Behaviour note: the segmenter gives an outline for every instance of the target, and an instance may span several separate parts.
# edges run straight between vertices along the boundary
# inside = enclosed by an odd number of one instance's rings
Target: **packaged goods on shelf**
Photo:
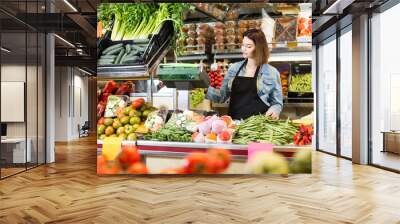
[[[148,116],[145,122],[144,126],[150,130],[151,132],[155,132],[164,127],[164,126],[168,111],[164,108],[160,108],[159,110],[151,112]]]
[[[191,132],[196,132],[197,130],[197,125],[203,120],[203,116],[192,111],[187,110],[185,111],[177,111],[173,112],[167,123],[166,122],[165,127],[173,127],[171,126],[179,127]]]
[[[297,38],[297,19],[296,17],[288,16],[284,16],[286,17],[281,17],[276,19],[275,30],[275,42],[296,42]]]

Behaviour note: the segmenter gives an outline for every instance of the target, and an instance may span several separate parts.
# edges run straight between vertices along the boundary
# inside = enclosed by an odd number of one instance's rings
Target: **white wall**
[[[1,81],[10,81],[8,82],[14,81],[25,82],[26,69],[25,64],[23,65],[14,64],[11,64],[7,65],[2,65],[1,68]],[[25,137],[25,123],[23,122],[9,122],[11,123],[7,123],[7,137]],[[34,69],[32,67],[28,67],[28,73],[30,69]],[[6,110],[6,108],[1,108],[2,110]],[[29,117],[28,120],[30,120]]]
[[[56,67],[56,77],[55,106],[56,132],[55,141],[67,141],[77,139],[79,138],[78,125],[83,125],[88,119],[88,78],[84,76],[84,74],[75,68],[69,67]]]

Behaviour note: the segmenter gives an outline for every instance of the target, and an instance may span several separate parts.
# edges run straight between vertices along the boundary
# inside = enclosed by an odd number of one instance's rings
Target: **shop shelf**
[[[305,108],[309,108],[314,106],[314,103],[311,103],[305,102],[303,103],[284,103],[284,107],[294,107]]]
[[[271,62],[311,62],[312,60],[312,52],[276,52],[272,51],[269,60]],[[218,60],[221,59],[243,59],[243,57],[242,53],[220,53],[214,55],[214,59]]]
[[[214,103],[213,101],[212,106],[214,108],[228,108],[229,106],[229,104],[227,103]]]
[[[207,60],[208,58],[209,57],[205,54],[196,54],[192,55],[187,55],[179,56],[175,59],[178,61],[198,61]]]

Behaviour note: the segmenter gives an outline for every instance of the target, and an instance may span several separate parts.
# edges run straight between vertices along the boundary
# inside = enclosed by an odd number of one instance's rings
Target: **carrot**
[[[101,38],[103,34],[103,28],[102,23],[100,20],[97,24],[97,38]]]

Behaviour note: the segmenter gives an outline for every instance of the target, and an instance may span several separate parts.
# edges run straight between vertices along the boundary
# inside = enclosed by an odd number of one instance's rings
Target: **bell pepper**
[[[111,80],[107,81],[107,82],[104,88],[103,89],[103,93],[111,93],[115,91],[117,88],[118,90],[118,85],[114,80]]]

